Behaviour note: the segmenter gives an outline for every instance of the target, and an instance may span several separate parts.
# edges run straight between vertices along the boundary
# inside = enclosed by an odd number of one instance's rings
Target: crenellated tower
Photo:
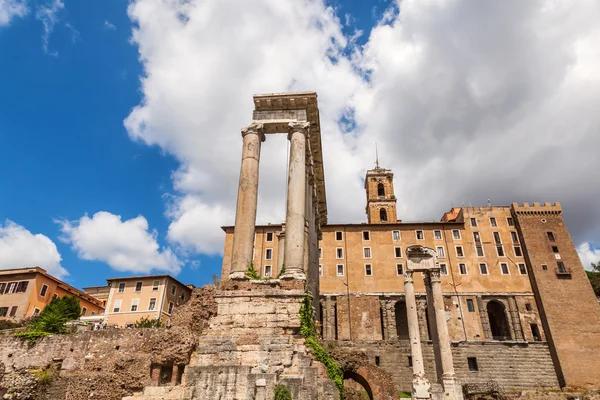
[[[390,223],[394,223],[398,222],[397,218],[396,203],[396,197],[394,191],[393,179],[394,175],[392,171],[388,169],[382,168],[377,164],[376,168],[367,171],[365,179],[365,187],[367,198],[367,202],[366,211],[369,224]]]

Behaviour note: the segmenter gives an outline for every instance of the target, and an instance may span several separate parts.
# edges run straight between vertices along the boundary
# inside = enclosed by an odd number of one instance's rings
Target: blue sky
[[[597,169],[599,85],[598,23],[600,12],[597,5],[560,3],[554,11],[542,13],[542,1],[526,7],[509,1],[504,10],[461,2],[405,1],[400,12],[395,2],[353,0],[282,2],[277,7],[265,0],[249,6],[231,1],[184,2],[95,0],[0,0],[0,259],[0,269],[37,263],[59,274],[76,287],[104,284],[107,277],[164,271],[176,274],[181,281],[202,285],[220,271],[223,234],[218,227],[233,222],[240,147],[239,130],[250,119],[252,93],[292,90],[317,90],[321,107],[330,221],[364,221],[364,204],[346,199],[362,199],[361,177],[372,164],[373,142],[378,141],[383,165],[395,169],[401,219],[437,219],[451,204],[508,204],[513,201],[562,201],[574,241],[585,264],[600,259],[600,211],[592,199],[598,199]],[[282,174],[285,164],[285,141],[268,139],[262,166],[259,222],[282,220]],[[540,167],[549,156],[554,165]],[[571,140],[562,139],[568,128]]]

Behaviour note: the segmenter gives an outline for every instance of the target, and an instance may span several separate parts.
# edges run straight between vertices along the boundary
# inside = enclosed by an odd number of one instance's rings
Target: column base
[[[417,399],[431,399],[431,389],[429,381],[425,377],[415,376],[412,382],[412,399],[416,400]]]
[[[291,279],[300,280],[307,280],[306,276],[303,271],[299,269],[286,267],[285,273],[280,276],[280,279],[285,280]]]
[[[448,377],[442,377],[442,383],[444,391],[445,399],[448,400],[463,400],[463,395],[462,386],[459,380],[454,376]]]
[[[245,272],[237,271],[236,272],[232,272],[229,276],[229,280],[250,280],[250,277],[247,276]]]

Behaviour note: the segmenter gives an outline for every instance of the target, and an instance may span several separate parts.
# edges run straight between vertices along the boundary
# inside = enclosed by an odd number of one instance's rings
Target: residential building
[[[57,278],[49,274],[43,269],[38,267],[0,270],[0,318],[7,318],[18,320],[38,315],[53,298],[60,298],[64,296],[76,296],[80,302],[82,315],[101,315],[104,311],[104,307],[101,301],[79,290]]]
[[[110,291],[110,286],[106,285],[104,286],[100,286],[84,287],[83,290],[85,293],[101,301],[104,307],[106,307]]]
[[[191,296],[193,285],[185,285],[169,275],[163,274],[161,275],[138,276],[106,279],[110,288],[107,300],[107,304],[104,321],[109,325],[122,327],[133,326],[140,318],[159,319],[165,324],[169,321],[174,307],[181,305],[188,301]]]

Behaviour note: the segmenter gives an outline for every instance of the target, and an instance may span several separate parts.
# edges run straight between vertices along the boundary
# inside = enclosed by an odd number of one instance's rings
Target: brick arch
[[[344,379],[351,379],[360,384],[368,394],[370,400],[396,400],[398,399],[393,377],[382,369],[375,365],[362,360],[357,363],[358,364],[352,363],[354,368],[344,369]]]

